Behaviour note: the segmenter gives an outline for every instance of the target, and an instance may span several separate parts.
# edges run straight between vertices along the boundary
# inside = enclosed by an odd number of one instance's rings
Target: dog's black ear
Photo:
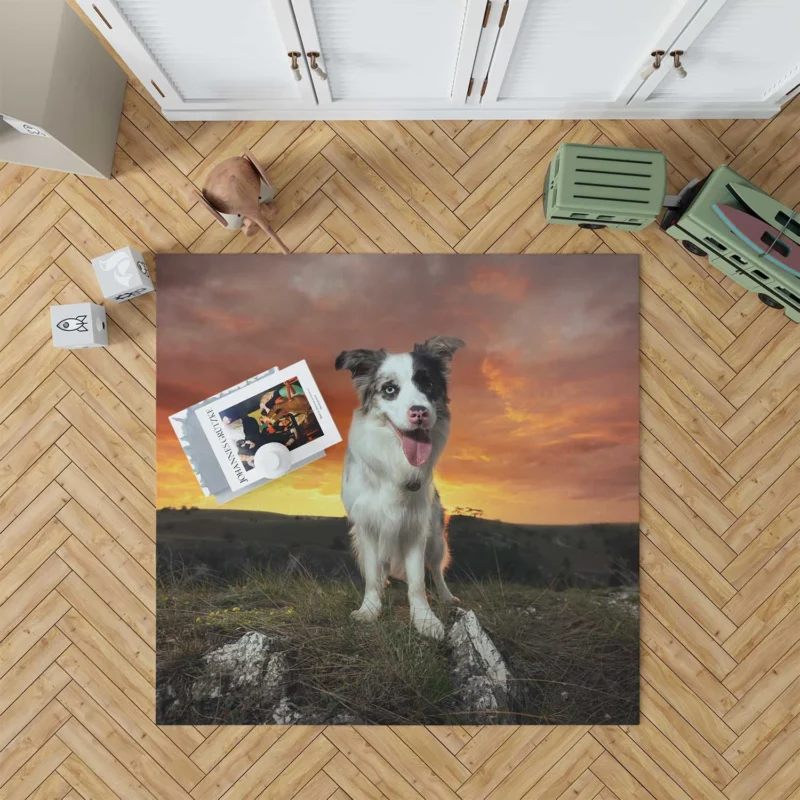
[[[459,338],[447,336],[436,336],[428,339],[422,344],[415,344],[414,348],[414,352],[424,352],[442,361],[446,368],[449,368],[450,363],[456,350],[465,346],[465,342]]]
[[[383,348],[379,350],[358,349],[341,352],[335,362],[336,370],[348,369],[351,373],[352,380],[357,393],[363,404],[367,404],[372,393],[371,385],[374,377],[377,373],[380,366],[386,356],[386,352]]]
[[[336,358],[335,365],[335,370],[349,369],[353,378],[362,377],[374,371],[382,361],[385,355],[385,350],[380,350],[356,349],[341,352]]]

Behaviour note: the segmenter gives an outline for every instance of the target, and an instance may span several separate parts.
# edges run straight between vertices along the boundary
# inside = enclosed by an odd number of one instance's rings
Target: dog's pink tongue
[[[417,467],[425,464],[430,456],[432,448],[432,443],[430,437],[426,431],[418,430],[417,431],[405,432],[402,433],[402,448],[407,461],[413,466]]]

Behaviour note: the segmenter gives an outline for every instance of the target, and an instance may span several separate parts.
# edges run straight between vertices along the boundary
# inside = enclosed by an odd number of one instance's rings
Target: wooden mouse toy
[[[271,226],[272,210],[268,204],[274,198],[274,191],[265,172],[250,152],[246,148],[243,156],[228,158],[218,164],[208,175],[200,197],[207,208],[222,225],[230,229],[243,228],[246,235],[251,237],[259,227],[273,239],[284,254],[291,252]]]

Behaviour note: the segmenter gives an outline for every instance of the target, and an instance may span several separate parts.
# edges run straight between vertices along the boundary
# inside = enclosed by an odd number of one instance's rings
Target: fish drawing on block
[[[800,275],[800,245],[781,235],[780,231],[758,218],[731,206],[723,204],[713,204],[712,208],[733,233],[749,245],[756,253],[782,269],[796,275]]]
[[[71,318],[66,318],[58,322],[56,327],[63,331],[86,332],[88,331],[88,326],[86,322],[87,315],[82,315]]]

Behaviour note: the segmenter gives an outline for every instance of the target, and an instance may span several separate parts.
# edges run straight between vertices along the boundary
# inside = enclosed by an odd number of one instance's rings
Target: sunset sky
[[[264,370],[306,359],[345,440],[319,461],[224,506],[294,514],[343,516],[339,492],[347,429],[357,401],[347,372],[335,372],[334,361],[339,351],[361,347],[403,352],[434,334],[458,336],[468,345],[454,356],[450,388],[453,421],[450,440],[438,466],[437,483],[446,509],[467,506],[483,509],[485,517],[533,524],[638,520],[638,259],[634,256],[470,256],[280,255],[228,256],[166,255],[158,256],[158,506],[217,506],[212,498],[205,498],[169,424],[167,416]]]

